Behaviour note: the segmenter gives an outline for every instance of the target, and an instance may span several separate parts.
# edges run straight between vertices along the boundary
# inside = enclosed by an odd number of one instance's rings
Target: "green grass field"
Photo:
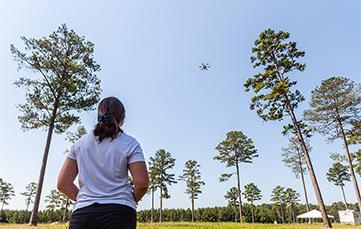
[[[316,229],[316,228],[320,229],[324,228],[322,223],[316,223],[311,225],[307,224],[280,224],[276,225],[272,224],[267,224],[233,223],[201,223],[179,222],[165,222],[163,223],[152,223],[154,224],[146,223],[138,223],[137,229],[165,229],[163,228],[172,229],[189,229],[193,228],[198,229],[239,229],[256,229],[260,228],[275,229],[308,229],[306,228]],[[68,224],[51,225],[49,224],[40,224],[36,227],[34,226],[30,227],[26,224],[4,224],[0,223],[0,229],[55,229],[66,229]],[[361,225],[347,225],[333,224],[333,228],[338,229],[354,229],[358,228],[361,229]]]

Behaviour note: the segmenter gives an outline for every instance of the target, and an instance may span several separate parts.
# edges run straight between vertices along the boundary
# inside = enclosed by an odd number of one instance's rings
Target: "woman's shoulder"
[[[90,132],[89,132],[80,137],[78,141],[84,141],[90,139],[96,138],[96,137],[92,131]]]
[[[88,133],[87,133],[82,136],[77,140],[76,140],[70,148],[70,151],[79,151],[81,147],[85,146],[83,145],[88,145],[89,141],[91,141],[91,140],[93,137],[94,136],[92,132]]]
[[[130,147],[131,148],[135,148],[140,147],[140,145],[138,141],[133,137],[127,134],[123,133],[119,133],[119,137],[117,137],[118,142],[124,146]]]
[[[129,142],[134,142],[138,143],[138,141],[133,137],[125,133],[119,133],[118,136],[119,140]]]
[[[137,140],[133,137],[129,135],[124,133],[120,133],[119,137],[117,138],[119,142],[120,145],[126,149],[126,150],[129,154],[130,155],[134,153],[135,152],[142,152],[142,150],[141,146]]]
[[[88,133],[87,133],[80,137],[74,144],[75,146],[79,146],[83,144],[85,142],[91,141],[95,138],[96,138],[93,133],[94,132],[90,132]]]

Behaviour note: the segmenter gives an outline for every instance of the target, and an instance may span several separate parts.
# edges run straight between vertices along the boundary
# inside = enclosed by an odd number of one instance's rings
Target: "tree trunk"
[[[162,186],[160,186],[160,217],[159,222],[162,222]]]
[[[24,220],[24,225],[26,222],[27,214],[29,205],[28,203],[25,213]],[[1,219],[1,218],[0,217],[0,219]]]
[[[191,198],[192,206],[192,223],[194,223],[194,200],[193,191],[192,194]]]
[[[254,214],[253,207],[253,203],[251,203],[251,207],[252,219],[252,223],[254,223]]]
[[[293,222],[292,215],[292,210],[290,206],[289,206],[288,210],[289,208],[289,214],[292,222]]]
[[[152,188],[151,192],[152,190],[152,203],[151,218],[151,223],[153,223],[154,215],[154,189]]]
[[[0,220],[1,222],[1,217],[4,204],[4,203],[3,201],[2,206],[0,212]]]
[[[52,219],[52,210],[50,210],[50,217],[49,222],[50,220],[49,224],[50,223],[52,222],[51,217]]]
[[[236,203],[234,206],[234,211],[235,221],[237,224],[237,218],[236,211],[237,207],[236,209]]]
[[[63,210],[62,212],[63,208],[62,206],[59,213],[59,218],[58,222],[61,222],[62,214]]]
[[[284,216],[284,212],[281,206],[281,214],[283,225],[285,223]]]
[[[304,178],[304,177],[301,161],[301,156],[300,152],[298,152],[299,160],[300,169],[302,182],[304,191],[306,206],[307,212],[309,212],[310,211],[309,206],[307,194],[306,189]],[[309,220],[309,224],[313,223],[312,222],[310,217]]]
[[[348,208],[345,195],[343,187],[343,185],[340,185],[342,192],[345,204],[346,210],[348,209]]]
[[[298,138],[302,148],[311,179],[315,191],[316,197],[318,202],[325,228],[330,228],[332,227],[331,223],[328,218],[323,199],[318,184],[313,168],[308,152],[307,148],[304,141],[302,134],[299,127],[295,116],[292,108],[288,99],[287,95],[285,93],[284,98],[285,98],[289,113],[296,130]]]
[[[243,222],[242,217],[242,204],[241,200],[240,185],[240,180],[239,171],[238,160],[237,155],[235,159],[236,159],[235,165],[236,163],[237,177],[237,183],[238,187],[237,191],[238,193],[239,205],[240,219],[240,223],[242,223]]]
[[[56,115],[58,106],[58,101],[56,100],[54,104],[54,107],[49,127],[47,138],[46,146],[44,152],[39,179],[36,192],[34,204],[32,212],[29,223],[29,226],[37,226],[37,221],[38,209],[39,207],[41,194],[45,172],[50,145],[51,142],[54,125]]]
[[[69,199],[70,198],[67,198],[65,207],[63,215],[63,220],[61,221],[66,222],[66,216],[67,210]]]
[[[347,159],[349,166],[350,171],[353,182],[354,187],[358,203],[359,209],[360,212],[361,210],[361,201],[359,188],[357,182],[352,163],[351,158],[349,152],[348,146],[344,132],[343,127],[340,120],[339,114],[336,110],[338,124],[339,126],[343,141]]]

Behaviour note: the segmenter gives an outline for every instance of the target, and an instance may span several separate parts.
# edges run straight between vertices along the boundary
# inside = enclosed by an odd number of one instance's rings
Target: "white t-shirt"
[[[128,165],[135,162],[145,161],[143,153],[139,143],[132,137],[121,132],[112,142],[110,138],[105,138],[100,144],[97,137],[91,132],[85,135],[75,143],[71,147],[67,157],[77,161],[78,170],[79,192],[77,196],[77,200],[73,208],[73,212],[78,209],[88,206],[95,203],[106,204],[121,204],[129,206],[136,210],[136,205],[128,179]]]

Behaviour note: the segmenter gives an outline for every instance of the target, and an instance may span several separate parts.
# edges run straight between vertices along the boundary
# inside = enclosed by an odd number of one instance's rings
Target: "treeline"
[[[235,222],[235,213],[238,223],[239,221],[239,211],[235,211],[234,207],[228,206],[224,206],[222,207],[218,207],[196,208],[194,214],[194,218],[196,222]],[[280,212],[276,209],[275,209],[273,204],[262,204],[253,206],[254,212],[254,219],[255,223],[273,223],[276,221],[281,224],[282,221]],[[189,209],[162,209],[162,221],[167,222],[171,222],[192,221],[192,211]],[[24,222],[25,210],[9,210],[7,209],[2,212],[0,222],[21,224]],[[57,210],[47,210],[39,211],[37,219],[38,223],[50,223],[62,220],[63,212],[62,208]],[[327,213],[335,217],[335,222],[340,222],[338,212],[338,211],[346,209],[343,202],[336,202],[331,205],[326,207]],[[242,207],[242,216],[243,222],[252,222],[251,205],[245,203]],[[137,218],[138,222],[151,222],[151,209],[143,210],[137,212]],[[307,212],[306,205],[299,204],[294,209],[296,216]],[[285,208],[285,223],[293,223],[292,215],[290,210]],[[154,222],[159,222],[160,212],[159,208],[153,211]],[[348,203],[349,209],[358,211],[358,204]],[[66,216],[66,221],[70,221],[71,217],[71,211],[67,211]],[[310,208],[319,210],[318,205],[309,204]],[[31,213],[28,210],[26,222],[29,222]],[[314,222],[322,222],[322,218],[318,219],[314,219]]]
[[[5,223],[20,224],[24,223],[24,219],[26,211],[24,210],[14,210],[5,209],[2,213],[0,220],[0,222]],[[62,208],[57,210],[47,210],[39,211],[38,214],[38,223],[50,223],[58,221],[58,222],[62,221],[64,212]],[[67,210],[66,215],[66,221],[70,221],[72,212]],[[26,215],[26,222],[30,222],[31,211],[28,211]]]
[[[212,207],[195,209],[194,216],[196,222],[235,222],[235,214],[239,223],[239,211],[230,206],[224,207]],[[276,221],[282,223],[281,213],[276,209],[275,209],[273,204],[262,204],[253,206],[254,212],[254,219],[255,223],[273,223]],[[162,222],[171,222],[192,221],[192,211],[189,209],[162,209]],[[338,211],[345,210],[345,206],[343,202],[336,202],[329,206],[326,206],[326,210],[328,214],[334,216],[336,222],[340,222],[339,218]],[[242,204],[242,221],[250,223],[252,222],[251,204]],[[151,222],[151,210],[145,210],[137,211],[137,216],[138,222]],[[307,212],[306,204],[302,205],[297,205],[294,209],[296,216]],[[285,223],[294,223],[290,209],[285,209]],[[160,209],[154,209],[153,215],[154,219],[154,222],[159,222]],[[353,204],[349,203],[348,204],[349,209],[358,211],[358,203]],[[317,205],[309,204],[309,208],[319,210],[319,206]],[[314,219],[314,222],[322,222],[322,218],[318,219]]]

